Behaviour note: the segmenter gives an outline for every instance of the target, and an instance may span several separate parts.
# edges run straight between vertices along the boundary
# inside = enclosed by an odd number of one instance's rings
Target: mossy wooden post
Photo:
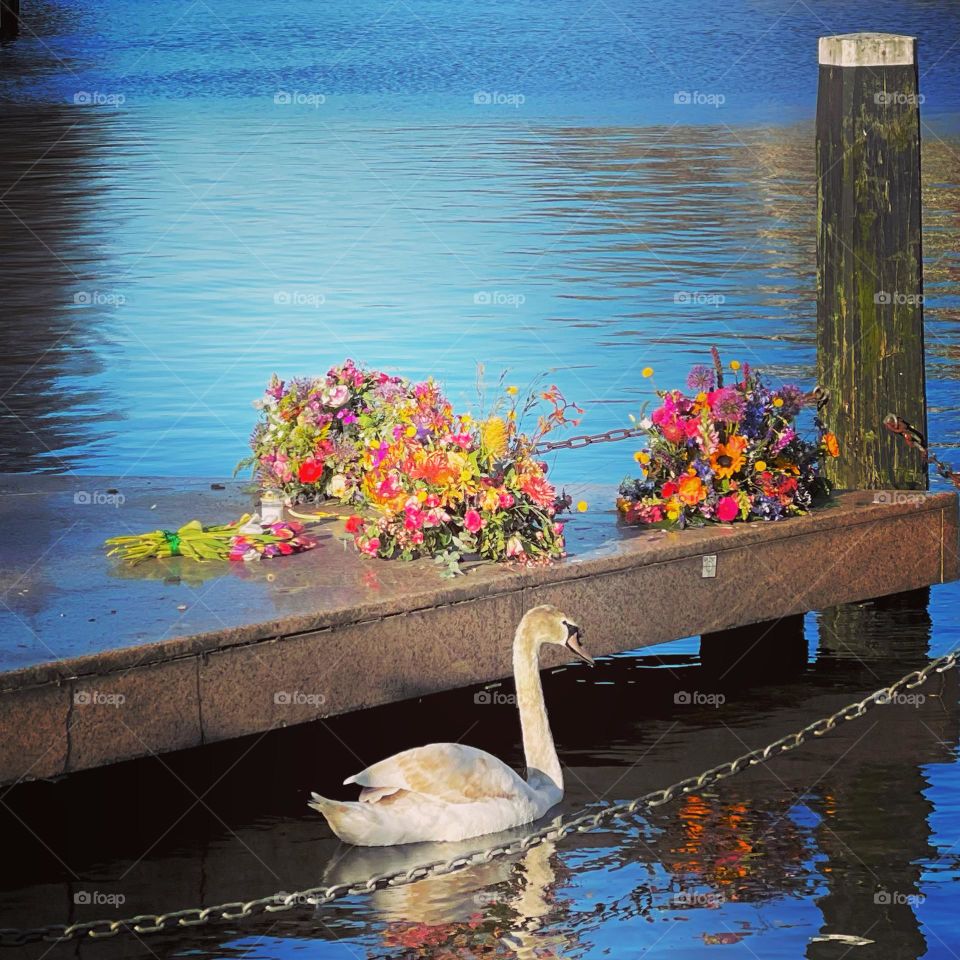
[[[839,440],[841,456],[828,464],[828,476],[842,488],[927,489],[927,471],[918,454],[882,426],[883,418],[892,411],[926,433],[922,279],[919,97],[915,38],[884,34],[862,33],[820,38],[816,141],[818,193],[818,265],[817,350],[819,383],[831,392],[825,422]]]

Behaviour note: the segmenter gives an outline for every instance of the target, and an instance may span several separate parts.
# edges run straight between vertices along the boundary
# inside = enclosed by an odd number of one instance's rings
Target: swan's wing
[[[437,743],[408,750],[376,763],[346,780],[345,784],[356,783],[364,788],[360,799],[372,802],[388,797],[402,790],[421,794],[452,803],[465,803],[494,797],[514,797],[527,786],[517,773],[497,758],[486,752],[463,744]]]

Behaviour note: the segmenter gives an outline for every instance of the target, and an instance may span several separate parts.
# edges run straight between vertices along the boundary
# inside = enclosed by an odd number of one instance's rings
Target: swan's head
[[[574,620],[552,605],[540,605],[528,611],[521,621],[519,629],[535,640],[540,645],[547,643],[565,646],[577,657],[593,667],[594,661],[582,646],[583,630]]]

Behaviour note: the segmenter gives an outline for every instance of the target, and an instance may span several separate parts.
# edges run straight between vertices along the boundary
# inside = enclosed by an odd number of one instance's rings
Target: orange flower
[[[680,500],[684,503],[690,506],[694,506],[706,497],[706,489],[698,476],[685,475],[679,479],[678,488],[678,495]]]
[[[710,457],[710,466],[718,478],[728,478],[741,469],[744,463],[744,451],[747,445],[747,439],[735,434],[730,436],[725,444],[720,444]]]
[[[823,434],[823,441],[828,454],[832,457],[839,457],[839,445],[836,437],[831,431]]]

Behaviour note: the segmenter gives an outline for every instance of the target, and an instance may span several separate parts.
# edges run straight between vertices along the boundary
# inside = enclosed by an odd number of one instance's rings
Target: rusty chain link
[[[923,462],[932,464],[939,475],[960,489],[960,471],[955,471],[929,450],[923,435],[919,430],[907,421],[895,414],[890,413],[883,419],[883,424],[889,431],[902,437],[907,446],[917,449]]]
[[[253,916],[283,912],[300,907],[324,905],[347,896],[364,894],[385,888],[403,886],[424,878],[443,875],[520,853],[542,843],[593,830],[612,820],[633,815],[641,808],[656,808],[677,797],[719,782],[747,768],[765,763],[800,746],[810,737],[821,737],[843,722],[859,718],[874,706],[896,702],[899,692],[920,687],[933,673],[942,674],[956,666],[960,655],[960,648],[910,672],[889,686],[877,689],[868,696],[771,743],[664,788],[634,799],[611,804],[598,811],[563,820],[558,818],[539,830],[513,841],[447,860],[436,860],[405,870],[398,870],[374,876],[365,881],[314,887],[292,893],[282,892],[244,902],[236,901],[203,908],[197,907],[159,914],[144,914],[124,919],[89,921],[67,925],[55,924],[29,929],[0,928],[0,946],[15,946],[39,941],[66,942],[82,937],[101,939],[113,937],[122,932],[140,935],[194,927],[217,921],[243,920]]]

